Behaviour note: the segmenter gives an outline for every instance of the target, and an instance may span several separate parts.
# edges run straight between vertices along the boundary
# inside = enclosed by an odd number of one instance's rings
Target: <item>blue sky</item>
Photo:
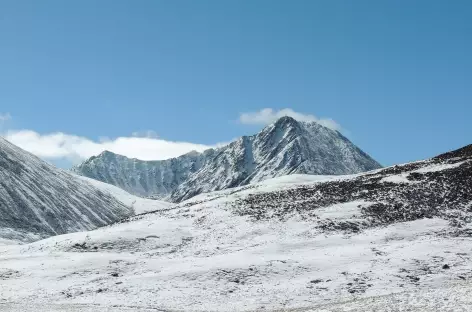
[[[142,158],[166,158],[193,148],[200,149],[258,131],[265,121],[249,124],[239,121],[241,114],[271,108],[274,116],[281,109],[289,108],[295,112],[334,120],[354,143],[385,165],[426,158],[471,143],[472,87],[472,2],[468,1],[345,0],[305,1],[246,0],[236,1],[152,1],[93,0],[77,1],[28,1],[0,0],[0,117],[0,131],[17,144],[60,165],[76,162],[105,146],[131,156],[140,156],[140,149],[147,149]]]

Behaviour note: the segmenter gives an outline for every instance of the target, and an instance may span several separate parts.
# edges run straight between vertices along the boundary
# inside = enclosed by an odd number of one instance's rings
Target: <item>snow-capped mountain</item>
[[[115,224],[92,231],[62,235],[25,245],[0,247],[0,311],[90,311],[111,309],[115,311],[187,310],[192,311],[344,311],[363,312],[386,311],[470,311],[472,287],[472,145],[431,159],[353,175],[337,176],[289,175],[231,189],[201,194],[168,209],[132,217]]]
[[[198,171],[203,165],[207,161],[213,157],[216,151],[211,149],[203,153],[191,152],[176,158],[158,161],[144,161],[136,159],[131,159],[121,155],[106,151],[97,156],[91,157],[80,165],[72,168],[72,171],[80,175],[120,187],[130,193],[138,196],[147,197],[164,198],[168,196],[182,183],[187,180],[190,175]]]
[[[221,148],[213,160],[206,163],[202,168],[192,175],[173,192],[171,199],[176,202],[187,199],[201,193],[234,187],[262,181],[269,178],[292,174],[339,175],[357,173],[379,168],[380,165],[338,132],[327,128],[315,122],[307,123],[297,121],[290,117],[283,117],[274,123],[266,127],[256,135],[243,137],[225,147]]]
[[[73,169],[78,174],[118,186],[136,195],[169,198],[176,203],[201,193],[244,185],[279,176],[297,173],[301,174],[336,175],[357,173],[379,168],[379,164],[338,132],[327,128],[315,122],[310,123],[300,122],[290,117],[283,117],[274,123],[266,127],[256,135],[242,137],[228,145],[217,149],[210,149],[201,154],[194,152],[172,159],[160,161],[142,161],[106,152],[91,158]]]
[[[3,238],[29,241],[44,237],[78,231],[90,230],[116,221],[134,213],[133,207],[117,199],[108,192],[96,187],[71,173],[54,167],[29,153],[17,147],[0,137],[0,237]]]

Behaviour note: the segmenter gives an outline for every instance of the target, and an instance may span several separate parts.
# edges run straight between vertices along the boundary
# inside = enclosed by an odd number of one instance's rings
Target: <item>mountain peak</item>
[[[296,129],[301,127],[302,122],[299,121],[292,117],[288,116],[283,116],[278,119],[271,125],[267,127],[272,127],[276,129],[285,129],[283,130]]]
[[[279,118],[273,123],[276,125],[294,124],[296,124],[299,122],[296,119],[290,116],[283,116]]]
[[[98,157],[103,157],[108,158],[117,156],[118,154],[112,152],[108,150],[105,150],[99,154]]]
[[[116,154],[108,150],[105,150],[99,154],[104,156],[108,155],[116,155]]]
[[[314,120],[308,121],[302,121],[298,120],[293,117],[289,116],[283,116],[267,127],[273,127],[279,129],[295,129],[308,128],[313,130],[315,129],[319,131],[329,131],[339,133],[338,131],[326,126],[319,122]]]

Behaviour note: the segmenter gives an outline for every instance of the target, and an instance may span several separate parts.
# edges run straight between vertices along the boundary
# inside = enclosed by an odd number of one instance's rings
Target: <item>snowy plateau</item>
[[[0,152],[0,210],[3,230],[0,240],[0,311],[78,311],[291,311],[295,312],[440,311],[472,311],[472,145],[426,160],[347,175],[312,175],[297,173],[271,178],[230,188],[208,192],[174,203],[136,197],[115,186],[96,181],[55,168],[1,139]]]

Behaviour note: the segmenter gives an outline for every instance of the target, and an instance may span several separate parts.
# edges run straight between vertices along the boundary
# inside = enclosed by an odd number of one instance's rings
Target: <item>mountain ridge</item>
[[[329,129],[315,122],[310,123],[297,121],[291,117],[284,116],[254,135],[241,137],[225,146],[198,153],[193,151],[178,157],[159,161],[143,161],[108,152],[92,157],[72,169],[75,173],[120,187],[136,195],[170,200],[176,202],[184,200],[200,193],[243,185],[278,176],[296,173],[333,175],[357,173],[379,168],[380,164],[352,143],[338,131]]]
[[[55,167],[14,145],[0,137],[0,237],[12,239],[28,241],[43,237],[97,228],[133,214],[132,207],[127,206],[106,192],[88,183],[80,181],[78,177],[67,171]]]

